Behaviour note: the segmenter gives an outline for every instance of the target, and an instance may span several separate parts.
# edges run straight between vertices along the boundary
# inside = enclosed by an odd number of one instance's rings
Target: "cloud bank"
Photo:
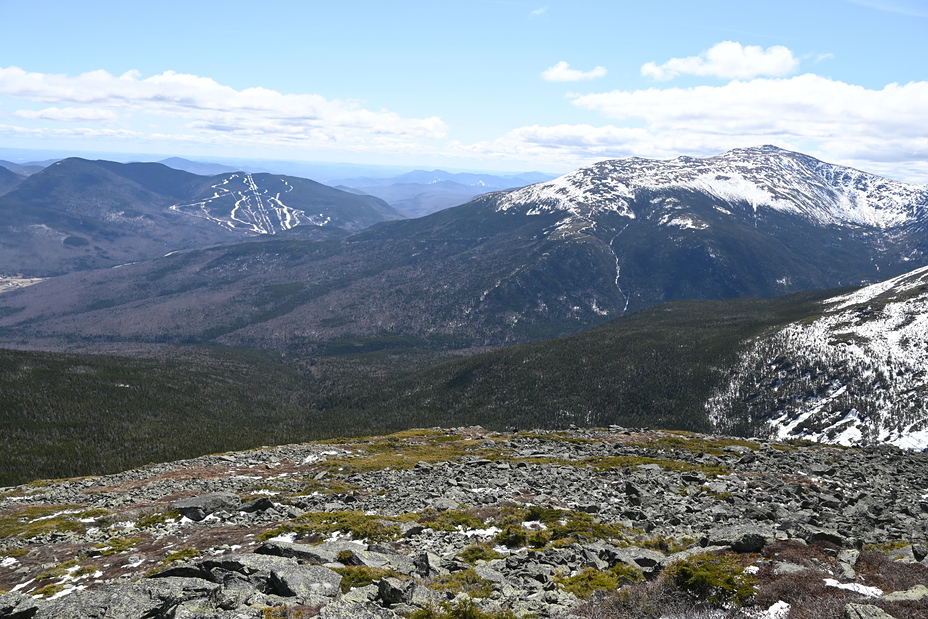
[[[541,161],[563,160],[578,165],[597,159],[632,156],[667,158],[681,155],[706,156],[737,147],[772,144],[809,153],[838,162],[860,162],[867,170],[908,170],[899,176],[928,180],[928,81],[889,85],[877,90],[809,74],[789,78],[738,80],[719,86],[618,91],[574,96],[572,104],[584,109],[596,111],[621,124],[589,125],[526,126],[515,129],[498,139],[461,148],[482,156],[516,157]]]
[[[264,88],[234,89],[209,78],[169,71],[144,79],[137,71],[115,76],[105,71],[94,71],[74,77],[59,75],[27,72],[17,67],[0,68],[0,95],[33,101],[68,106],[61,108],[55,106],[40,110],[17,110],[16,115],[25,119],[70,122],[112,121],[138,115],[149,115],[179,119],[185,122],[188,130],[200,133],[224,133],[259,139],[320,142],[389,139],[439,138],[445,136],[446,126],[438,117],[419,119],[402,117],[386,110],[371,111],[352,101],[331,100],[316,94],[284,94]]]
[[[709,76],[727,79],[749,79],[762,76],[779,77],[791,74],[798,68],[799,62],[788,48],[781,46],[774,46],[764,49],[759,46],[743,46],[738,42],[724,41],[717,44],[699,56],[672,59],[660,65],[653,62],[646,63],[641,69],[642,75],[659,80],[668,80],[681,75]]]

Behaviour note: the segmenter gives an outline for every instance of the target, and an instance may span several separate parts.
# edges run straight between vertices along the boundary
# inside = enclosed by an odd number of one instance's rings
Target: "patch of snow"
[[[841,583],[837,580],[828,578],[829,579],[824,579],[826,586],[829,586],[852,591],[868,597],[878,597],[883,595],[883,591],[876,587],[868,586],[857,583]]]
[[[270,539],[267,541],[275,542],[273,541],[280,542],[294,543],[296,537],[296,533],[284,533],[286,534],[281,534]]]
[[[19,562],[15,557],[6,557],[0,561],[0,567],[5,568],[9,568]]]
[[[86,589],[85,586],[81,585],[77,586],[66,588],[46,599],[51,600],[59,599],[66,596],[74,592],[79,591]]]
[[[494,526],[490,527],[485,529],[478,529],[464,530],[460,532],[468,538],[475,537],[492,537],[496,535],[502,530]]]
[[[13,592],[19,591],[19,590],[24,588],[35,582],[34,578],[14,586],[11,590]]]

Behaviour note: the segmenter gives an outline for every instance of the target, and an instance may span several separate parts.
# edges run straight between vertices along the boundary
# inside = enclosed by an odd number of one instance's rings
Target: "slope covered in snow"
[[[809,156],[769,146],[733,150],[714,157],[700,159],[685,157],[664,161],[633,158],[605,161],[579,169],[551,181],[530,186],[507,194],[498,203],[498,210],[527,208],[527,214],[556,211],[587,215],[610,211],[632,218],[640,214],[636,201],[679,190],[702,193],[723,202],[745,203],[754,211],[767,208],[803,217],[819,225],[829,224],[863,226],[886,229],[905,225],[928,213],[928,186],[901,183],[851,168],[826,163]]]
[[[928,266],[826,301],[824,314],[814,320],[794,323],[774,333],[754,340],[739,358],[729,382],[707,404],[716,426],[723,429],[746,418],[777,439],[800,438],[849,445],[884,441],[906,448],[928,449]]]

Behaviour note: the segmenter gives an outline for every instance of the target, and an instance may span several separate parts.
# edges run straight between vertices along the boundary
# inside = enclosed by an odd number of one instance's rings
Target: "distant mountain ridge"
[[[156,257],[169,252],[232,242],[260,234],[273,234],[299,225],[336,226],[355,231],[381,221],[403,217],[379,198],[351,194],[304,179],[263,174],[227,174],[210,177],[197,175],[156,163],[121,163],[70,158],[53,164],[18,183],[0,199],[0,214],[8,226],[0,233],[0,261],[10,270],[40,276],[59,275],[70,271],[109,267]],[[281,201],[282,187],[287,191],[286,202]]]
[[[905,185],[772,147],[735,150],[706,160],[681,158],[667,162],[633,159],[596,163],[552,181],[517,190],[486,193],[469,203],[416,219],[385,222],[346,237],[316,242],[281,238],[198,251],[113,271],[89,273],[44,283],[0,299],[0,326],[39,337],[86,337],[122,340],[206,342],[274,348],[295,354],[349,340],[368,350],[396,347],[456,348],[505,345],[574,333],[621,315],[671,300],[761,297],[876,282],[928,263],[928,245],[923,186]]]
[[[379,197],[408,216],[419,217],[465,203],[471,199],[486,192],[516,188],[532,183],[550,180],[554,176],[536,172],[531,172],[514,175],[498,175],[467,173],[451,173],[441,170],[416,170],[399,176],[384,178],[363,178],[343,179],[336,181],[337,185]]]

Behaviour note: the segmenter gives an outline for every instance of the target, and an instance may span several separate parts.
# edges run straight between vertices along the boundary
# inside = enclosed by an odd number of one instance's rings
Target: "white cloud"
[[[562,61],[552,67],[548,68],[541,74],[544,80],[549,81],[575,81],[590,80],[605,76],[608,72],[604,67],[598,66],[591,70],[586,72],[569,68],[569,63]]]
[[[439,118],[405,118],[387,110],[371,111],[352,101],[330,100],[316,94],[284,94],[264,88],[235,89],[208,78],[169,71],[143,79],[138,72],[132,71],[117,77],[103,71],[93,71],[76,77],[28,72],[16,67],[0,68],[0,95],[40,102],[78,106],[62,110],[54,107],[39,112],[21,111],[18,116],[40,120],[81,121],[111,119],[117,115],[145,114],[182,119],[192,131],[208,133],[225,133],[262,140],[321,142],[341,141],[354,142],[392,138],[400,140],[443,137],[446,127]],[[93,118],[79,110],[98,110],[99,118]]]
[[[539,16],[543,14],[548,10],[548,6],[546,5],[544,6],[539,8],[531,11],[530,13],[530,17],[535,17]]]
[[[118,116],[114,111],[104,109],[81,107],[71,107],[63,108],[51,107],[40,110],[19,110],[14,112],[17,116],[28,119],[39,120],[51,120],[65,122],[85,122],[108,121],[115,120]]]
[[[532,126],[515,129],[499,139],[460,148],[485,156],[516,157],[528,161],[550,162],[561,161],[579,164],[595,159],[635,156],[666,158],[680,155],[707,156],[733,148],[764,144],[773,144],[904,180],[928,182],[928,82],[888,85],[878,91],[810,74],[789,78],[734,81],[726,85],[610,92],[573,97],[573,103],[582,108],[597,111],[621,123],[597,127],[587,125]]]
[[[749,79],[760,76],[787,76],[799,67],[799,62],[788,48],[781,46],[772,46],[765,50],[759,46],[743,46],[738,42],[724,41],[717,44],[701,55],[683,58],[674,58],[660,65],[653,62],[646,63],[641,69],[641,74],[659,80],[668,80],[681,75],[713,76],[728,79]]]

